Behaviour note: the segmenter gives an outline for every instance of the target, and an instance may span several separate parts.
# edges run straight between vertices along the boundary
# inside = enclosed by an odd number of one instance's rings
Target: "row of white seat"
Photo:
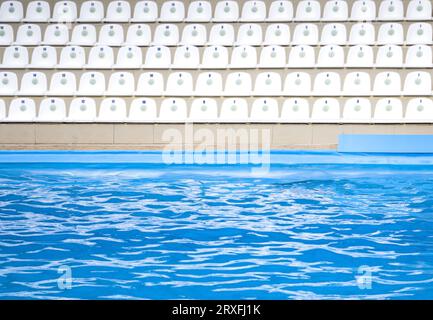
[[[404,20],[402,19],[413,20],[432,19],[432,9],[431,2],[427,0],[410,0],[405,11],[403,0],[381,0],[376,16],[376,2],[371,0],[362,0],[354,1],[349,14],[349,3],[345,1],[333,0],[326,2],[322,11],[320,1],[314,0],[298,1],[295,11],[292,1],[272,1],[267,12],[266,1],[246,1],[240,6],[237,1],[218,1],[213,12],[210,1],[192,1],[186,10],[183,1],[167,1],[163,2],[159,11],[156,1],[138,1],[132,11],[130,1],[110,1],[105,11],[103,1],[86,1],[81,4],[80,12],[78,16],[78,5],[73,1],[56,1],[52,14],[48,1],[29,1],[25,16],[23,5],[20,1],[3,1],[0,10],[0,21],[11,21],[15,22],[28,21],[46,22],[44,21],[89,22],[114,21],[118,22],[139,21],[193,21],[268,21],[312,21],[323,20],[327,21],[358,20]]]
[[[68,113],[65,100],[58,98],[47,98],[41,101],[38,113],[35,101],[29,98],[21,98],[10,101],[8,113],[4,101],[0,99],[0,122],[169,122],[281,122],[294,123],[298,122],[327,123],[351,123],[355,122],[374,123],[422,122],[429,123],[433,122],[433,101],[427,98],[413,98],[407,104],[405,113],[401,100],[394,98],[384,98],[377,101],[373,113],[371,101],[365,98],[352,98],[347,100],[341,113],[339,100],[332,98],[321,98],[314,101],[311,112],[308,100],[301,98],[286,99],[282,104],[281,111],[277,100],[270,98],[261,98],[253,101],[250,108],[247,100],[240,98],[234,98],[223,100],[219,109],[217,100],[210,98],[196,99],[191,102],[189,108],[186,100],[179,98],[169,98],[162,100],[158,109],[156,100],[149,98],[134,99],[130,104],[128,113],[126,100],[119,98],[107,98],[100,101],[99,113],[94,98],[77,98],[70,101]]]
[[[227,46],[238,45],[325,45],[329,44],[346,45],[371,44],[433,44],[432,27],[431,23],[421,22],[409,24],[405,35],[403,24],[393,22],[383,23],[379,25],[376,39],[376,27],[371,23],[362,22],[352,25],[348,39],[346,26],[341,23],[324,24],[319,33],[319,26],[311,23],[301,23],[296,25],[291,36],[289,24],[268,24],[264,36],[261,24],[250,23],[240,24],[236,33],[233,24],[216,24],[212,26],[208,40],[206,26],[202,24],[186,24],[181,33],[177,24],[158,24],[152,34],[151,27],[147,24],[134,24],[128,25],[125,39],[123,26],[119,24],[106,24],[101,27],[98,34],[95,25],[81,24],[73,27],[70,38],[68,26],[64,24],[55,24],[47,25],[44,32],[38,24],[23,24],[18,27],[14,37],[14,30],[10,24],[0,24],[0,46],[17,45],[34,46],[43,44],[60,46],[65,45],[78,45],[83,46],[106,45],[110,46],[133,45],[141,46],[158,45],[172,46],[183,45],[194,45],[198,46],[221,45]]]
[[[346,74],[343,82],[339,74],[335,72],[321,72],[316,75],[313,82],[310,74],[306,72],[294,72],[286,74],[283,85],[281,75],[275,72],[262,72],[256,76],[254,84],[251,74],[244,72],[235,72],[229,73],[223,82],[223,76],[216,72],[206,72],[198,74],[195,84],[191,72],[175,72],[168,74],[166,83],[162,74],[155,72],[147,72],[140,74],[136,83],[133,73],[127,72],[116,72],[111,74],[107,86],[104,74],[99,72],[85,72],[81,74],[78,87],[75,74],[71,72],[57,72],[52,75],[49,88],[46,74],[42,72],[27,72],[21,77],[20,90],[18,86],[18,78],[16,74],[11,72],[0,72],[0,95],[7,96],[123,96],[270,96],[376,96],[424,95],[430,96],[432,92],[432,81],[430,72],[420,71],[409,72],[406,76],[403,88],[400,73],[392,71],[380,72],[376,74],[373,84],[369,73],[357,71]]]
[[[260,49],[252,46],[237,46],[231,50],[223,46],[213,46],[204,48],[200,54],[200,48],[193,46],[182,46],[175,49],[173,61],[171,49],[165,46],[152,46],[145,49],[135,46],[124,46],[119,48],[115,62],[115,52],[113,48],[108,46],[96,46],[90,48],[87,59],[85,48],[77,46],[68,46],[61,49],[59,62],[56,48],[51,46],[41,46],[33,48],[30,61],[29,48],[21,46],[10,46],[5,48],[0,69],[132,69],[206,69],[279,68],[370,68],[374,67],[393,68],[428,68],[432,67],[432,47],[425,45],[415,45],[407,47],[405,61],[403,46],[387,45],[378,47],[375,55],[373,46],[361,45],[346,48],[336,45],[329,45],[318,48],[302,45],[288,48],[280,46],[266,46]],[[143,55],[145,60],[143,64]]]

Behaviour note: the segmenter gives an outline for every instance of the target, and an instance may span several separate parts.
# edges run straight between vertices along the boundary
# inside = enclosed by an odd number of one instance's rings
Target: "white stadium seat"
[[[207,98],[199,98],[193,100],[191,104],[190,112],[188,120],[192,122],[213,122],[217,121],[218,117],[218,107],[217,103],[215,99]]]
[[[41,72],[35,72],[28,72],[23,75],[21,80],[20,89],[17,95],[24,96],[41,96],[45,94],[47,90],[47,79],[45,73]]]
[[[321,9],[320,2],[316,0],[303,0],[299,1],[297,6],[295,18],[295,21],[319,21],[321,17]]]
[[[57,72],[52,75],[49,88],[47,95],[52,96],[70,96],[74,95],[77,90],[76,78],[75,74],[71,72],[61,71],[62,72]]]
[[[396,72],[392,71],[387,71],[385,72],[381,72],[377,74],[374,81],[373,90],[374,94],[379,96],[396,95],[401,95],[401,81],[400,74]]]
[[[300,23],[296,25],[293,36],[292,43],[294,45],[317,45],[319,42],[319,33],[317,25],[310,23]]]
[[[154,22],[157,20],[158,16],[158,7],[156,2],[154,1],[138,1],[135,6],[134,9],[133,18],[132,16],[131,22]]]
[[[288,25],[284,24],[270,24],[266,29],[265,38],[263,42],[264,45],[289,45],[290,43],[290,30]]]
[[[323,67],[327,68],[332,67],[343,67],[345,63],[345,56],[343,47],[336,45],[328,45],[324,46],[320,49],[317,61],[317,66],[319,67]]]
[[[173,24],[161,24],[156,27],[156,28],[154,32],[154,38],[152,44],[155,45],[173,46],[179,43],[179,31],[177,25]]]
[[[292,2],[284,0],[280,1],[276,0],[278,1],[272,1],[269,7],[268,18],[265,20],[270,21],[283,21],[285,22],[293,20],[294,12],[294,10]]]
[[[51,24],[53,25],[48,25],[45,31],[44,35],[43,44],[48,45],[52,45],[59,46],[66,45],[69,41],[69,33],[68,26],[65,24]]]
[[[258,1],[252,0],[254,1],[245,1],[242,7],[242,11],[240,19],[240,21],[264,21],[266,18],[266,5],[264,1]]]
[[[134,23],[136,24],[131,24],[128,28],[126,38],[126,40],[124,44],[128,45],[141,46],[146,46],[150,45],[151,41],[151,30],[149,25],[147,24],[142,24]]]
[[[255,48],[250,46],[241,46],[233,48],[229,68],[235,69],[239,69],[254,68],[257,66],[257,52]]]
[[[213,21],[218,22],[234,22],[238,20],[239,18],[239,6],[237,1],[231,0],[227,0],[229,1],[219,1],[216,3],[214,16]]]
[[[288,73],[284,82],[283,95],[288,96],[307,96],[311,95],[311,77],[309,73],[305,72],[291,72],[293,73]]]
[[[374,54],[372,46],[362,45],[358,45],[356,46],[351,46],[348,51],[347,55],[346,64],[347,67],[352,68],[356,67],[361,68],[371,68],[374,64]]]
[[[96,46],[92,47],[89,54],[88,59],[87,65],[85,65],[85,67],[93,69],[111,69],[114,64],[114,55],[113,50],[111,47],[107,46]]]
[[[241,98],[229,98],[231,99],[226,99],[222,102],[219,120],[223,122],[246,122],[249,120],[248,113],[248,104],[246,100]]]
[[[19,26],[16,34],[16,38],[14,43],[15,45],[34,46],[40,44],[42,39],[40,27],[36,24],[24,24]]]
[[[175,72],[168,75],[165,93],[166,97],[171,95],[176,96],[191,96],[193,93],[193,82],[192,75],[187,72]]]
[[[19,1],[3,1],[0,6],[0,22],[20,22],[23,18],[23,6],[21,2]]]
[[[343,111],[343,115],[342,122],[349,123],[365,123],[371,121],[372,111],[370,100],[367,98],[349,98],[345,103]]]
[[[225,23],[223,24],[216,24],[212,26],[209,37],[208,45],[220,45],[229,46],[233,45],[233,44],[235,40],[235,35],[233,25]]]
[[[0,46],[8,46],[12,44],[14,40],[14,32],[12,26],[8,24],[0,24]]]
[[[262,96],[277,96],[281,95],[282,85],[281,77],[279,73],[273,72],[262,72],[257,75],[255,82],[254,90],[253,95]]]
[[[288,67],[293,68],[310,68],[315,67],[316,64],[315,59],[315,51],[313,47],[305,45],[299,45],[301,46],[296,46],[292,47],[290,51],[289,58]]]
[[[160,16],[159,21],[166,22],[180,22],[184,20],[185,16],[185,10],[184,3],[181,1],[167,1],[162,4]]]
[[[86,56],[84,48],[79,46],[66,46],[61,50],[59,65],[58,63],[57,68],[62,69],[79,69],[83,68],[86,63]]]
[[[184,122],[187,118],[187,106],[185,100],[180,98],[167,98],[169,99],[164,99],[161,103],[160,107],[160,111],[158,119],[159,122]]]
[[[367,23],[361,22],[363,23],[357,23],[352,26],[349,37],[349,44],[354,45],[366,45],[375,44],[375,28],[373,24],[371,23]]]
[[[320,98],[315,101],[313,105],[311,119],[312,122],[321,123],[340,122],[340,106],[338,100],[334,98]]]
[[[385,46],[379,47],[376,58],[376,64],[375,62],[376,67],[402,67],[403,65],[403,51],[401,46],[395,45],[387,45]]]
[[[182,32],[182,35],[180,43],[182,45],[189,45],[202,46],[206,44],[207,40],[207,32],[206,27],[202,24],[189,24],[184,27],[184,28]]]
[[[155,72],[145,72],[140,75],[137,84],[137,88],[135,94],[137,96],[159,96],[163,95],[164,89],[164,79],[161,73]]]
[[[77,95],[82,96],[99,96],[104,94],[106,89],[105,82],[105,77],[103,73],[90,71],[92,72],[86,72],[81,75]]]
[[[225,81],[224,96],[250,96],[252,92],[252,83],[251,74],[244,72],[233,72],[228,75]]]
[[[0,73],[0,80],[1,84],[0,89],[0,96],[14,96],[18,90],[18,79],[16,74],[12,72],[4,72],[4,71]]]
[[[341,23],[337,23],[333,24],[327,24],[323,26],[320,43],[326,45],[332,44],[339,45],[345,45],[347,41],[347,34],[345,25]]]
[[[111,1],[108,5],[107,9],[106,16],[103,20],[104,21],[112,23],[117,22],[128,22],[131,18],[131,9],[129,1],[121,1],[117,0],[115,1]]]
[[[263,39],[261,26],[258,24],[243,24],[238,28],[237,40],[234,45],[244,45],[257,46],[262,44]]]
[[[77,18],[77,7],[75,2],[73,1],[59,1],[55,3],[52,15],[52,17],[49,21],[61,23],[70,22],[74,22]]]
[[[97,41],[97,35],[95,26],[90,24],[78,24],[80,25],[76,25],[72,31],[71,40],[69,43],[70,45],[85,46],[94,46]]]
[[[310,121],[310,109],[309,105],[308,100],[301,98],[290,98],[285,100],[283,104],[280,118],[280,122],[285,123],[306,123]]]
[[[403,95],[432,95],[432,82],[431,77],[429,72],[423,71],[415,71],[407,74],[405,79],[403,91]]]
[[[27,6],[25,18],[22,20],[25,22],[40,22],[38,23],[46,22],[50,19],[51,15],[51,11],[49,3],[46,1],[30,1]]]
[[[371,21],[375,19],[376,19],[376,3],[372,0],[357,0],[353,2],[352,9],[350,16],[350,20],[357,21]]]
[[[199,50],[197,47],[188,45],[186,46],[180,46],[176,49],[174,57],[172,66],[173,68],[190,69],[196,69],[199,65],[200,59]]]
[[[212,9],[211,5],[209,1],[192,1],[189,6],[186,21],[193,22],[209,22],[212,18]]]
[[[223,93],[223,82],[221,74],[216,72],[205,72],[199,74],[196,81],[196,85],[194,94],[197,96],[221,96]]]
[[[98,40],[97,45],[108,46],[120,46],[124,41],[123,27],[119,24],[105,24],[107,25],[103,25],[99,32],[99,36]]]
[[[403,44],[404,40],[403,26],[399,23],[383,23],[379,28],[378,33],[377,44],[381,45],[386,44]]]
[[[418,45],[414,46],[410,46],[407,50],[406,54],[405,67],[410,68],[416,68],[431,67],[432,65],[432,50],[430,46],[424,45]]]
[[[407,8],[406,19],[409,20],[431,20],[432,16],[432,5],[430,0],[410,0],[408,5]]]
[[[108,84],[108,87],[104,95],[115,96],[130,96],[134,94],[135,90],[135,79],[133,74],[129,72],[125,72],[116,72],[111,74]]]
[[[385,98],[378,100],[375,106],[374,116],[373,121],[377,123],[398,123],[402,122],[403,118],[403,108],[401,100],[397,98]]]
[[[80,10],[80,14],[77,20],[79,22],[99,22],[103,20],[104,16],[104,6],[102,2],[103,1],[97,1],[91,0],[93,1],[84,1],[81,6]]]
[[[261,98],[253,101],[251,109],[250,122],[258,123],[265,122],[278,122],[279,116],[279,109],[277,100],[270,98]]]
[[[98,117],[96,119],[97,122],[123,122],[126,120],[127,116],[126,104],[124,99],[118,98],[106,98],[101,101]]]
[[[313,91],[315,95],[324,96],[337,96],[341,94],[341,82],[340,75],[336,72],[321,72],[316,75],[314,82],[314,87]]]
[[[57,64],[57,52],[55,48],[50,46],[40,46],[34,48],[32,54],[31,63],[28,67],[28,68],[37,69],[50,69],[54,68]]]
[[[64,100],[60,98],[54,98],[46,98],[41,101],[39,106],[39,110],[37,118],[35,120],[39,122],[61,122],[65,121],[67,116],[66,113],[66,105]]]
[[[133,69],[140,68],[143,63],[143,58],[142,53],[140,48],[136,46],[122,46],[118,51],[117,56],[116,63],[113,67],[113,68],[122,69]]]
[[[168,69],[171,65],[171,55],[170,50],[168,47],[164,46],[152,46],[147,49],[145,61],[143,68],[160,69]]]
[[[378,20],[403,20],[404,16],[403,3],[403,1],[399,0],[383,0],[380,4],[378,14]]]
[[[332,1],[327,1],[324,7],[322,20],[327,21],[344,21],[348,19],[348,5],[346,1],[338,0],[330,0]]]
[[[413,98],[407,103],[405,117],[405,122],[420,122],[429,123],[433,122],[433,100],[426,98]]]
[[[21,46],[10,46],[6,47],[3,53],[3,58],[1,66],[0,64],[0,69],[10,69],[25,68],[29,63],[29,58],[28,51],[25,47]]]
[[[415,44],[431,44],[432,42],[433,33],[432,32],[432,28],[431,24],[420,22],[409,25],[407,32],[406,40],[406,44],[410,45]]]
[[[351,72],[346,75],[343,86],[343,95],[350,96],[367,96],[371,94],[371,81],[369,73],[365,72],[355,71],[357,72]]]
[[[96,118],[96,104],[93,98],[86,98],[76,98],[71,101],[69,108],[69,112],[68,116],[67,121],[74,122],[94,122]]]
[[[9,112],[6,121],[11,122],[33,122],[36,117],[36,108],[34,100],[29,98],[16,98],[11,101],[9,107]]]
[[[138,98],[131,101],[130,108],[127,120],[129,122],[155,122],[157,118],[157,110],[156,103],[154,99],[146,98]]]
[[[287,59],[286,56],[285,48],[280,46],[265,46],[261,51],[259,65],[260,68],[284,68],[286,64]]]

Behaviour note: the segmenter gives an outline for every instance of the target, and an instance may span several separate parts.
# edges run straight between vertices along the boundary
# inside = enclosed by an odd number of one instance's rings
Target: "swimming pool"
[[[159,162],[160,154],[154,152],[0,152],[0,298],[81,298],[210,299],[305,299],[367,298],[371,299],[432,298],[433,292],[433,155],[386,155],[342,154],[331,152],[276,152],[272,154],[270,172],[260,175],[251,175],[251,165],[164,165]]]

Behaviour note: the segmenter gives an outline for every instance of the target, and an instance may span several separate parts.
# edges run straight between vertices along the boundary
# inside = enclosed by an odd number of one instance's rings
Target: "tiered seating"
[[[171,122],[197,121],[202,122],[400,122],[432,121],[432,83],[430,70],[433,66],[432,47],[433,43],[432,6],[430,0],[367,0],[345,1],[338,0],[252,1],[120,1],[57,1],[52,4],[46,1],[3,1],[0,6],[0,97],[0,122],[24,121]]]

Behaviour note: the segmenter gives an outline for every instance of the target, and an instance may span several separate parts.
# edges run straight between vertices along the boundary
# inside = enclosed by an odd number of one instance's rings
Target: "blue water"
[[[60,298],[227,299],[394,299],[433,298],[433,166],[288,165],[272,166],[269,175],[251,176],[249,167],[139,165],[57,164],[0,164],[0,298]]]

